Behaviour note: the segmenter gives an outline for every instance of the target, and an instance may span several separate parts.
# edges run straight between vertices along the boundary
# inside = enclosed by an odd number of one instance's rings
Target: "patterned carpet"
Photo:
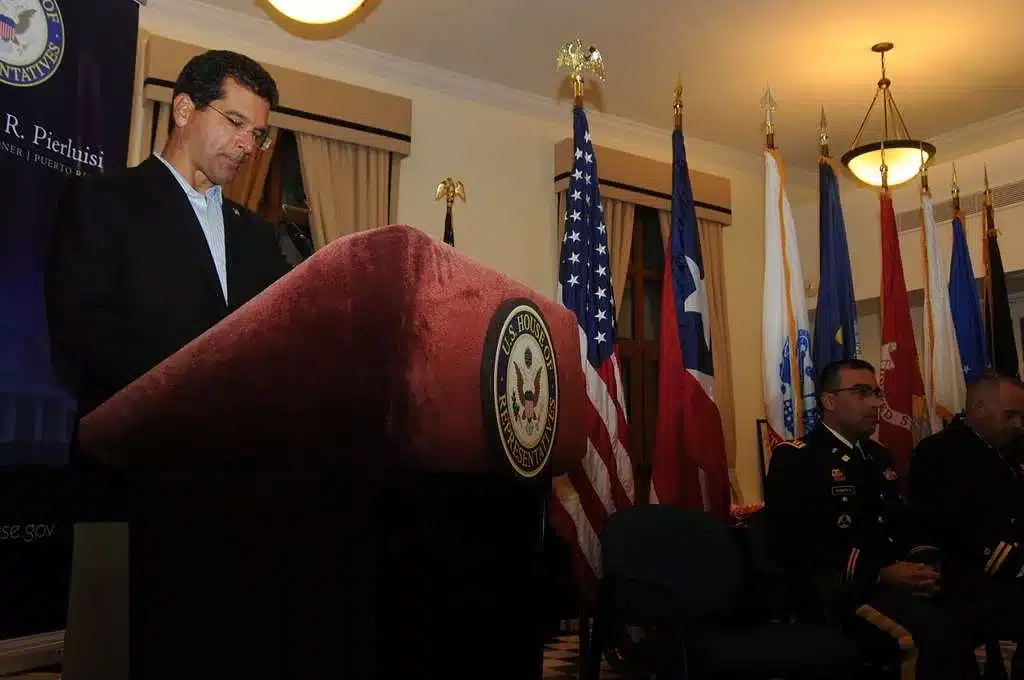
[[[579,653],[578,644],[578,636],[573,633],[558,636],[545,644],[543,674],[543,680],[568,680],[577,678]],[[602,663],[601,680],[626,680],[626,676],[612,672],[606,663]]]

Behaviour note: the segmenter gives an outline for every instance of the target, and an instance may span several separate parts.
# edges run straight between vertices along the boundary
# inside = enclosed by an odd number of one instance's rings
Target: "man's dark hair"
[[[966,387],[966,407],[969,408],[975,403],[978,397],[991,388],[997,387],[1003,383],[1008,383],[1020,388],[1024,388],[1024,383],[1018,376],[991,370],[987,370],[980,376],[969,382]]]
[[[874,373],[876,368],[870,363],[860,359],[845,359],[832,362],[827,365],[821,371],[816,386],[816,391],[819,401],[822,393],[831,391],[839,388],[840,382],[840,372],[845,369],[848,370],[866,370]]]
[[[186,94],[191,98],[197,109],[201,110],[224,95],[224,80],[230,78],[270,103],[272,109],[277,107],[279,96],[276,84],[271,75],[256,61],[242,54],[224,50],[213,50],[193,57],[183,68],[175,84],[173,95]]]

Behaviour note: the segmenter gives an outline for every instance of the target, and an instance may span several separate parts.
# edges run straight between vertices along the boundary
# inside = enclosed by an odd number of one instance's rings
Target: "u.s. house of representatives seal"
[[[489,431],[492,444],[507,461],[515,475],[527,479],[535,478],[547,468],[554,445],[558,418],[558,398],[557,361],[549,329],[539,309],[528,299],[513,299],[505,302],[498,308],[490,322],[482,360],[481,380],[485,426]]]
[[[18,87],[28,87],[40,84],[49,79],[59,68],[64,54],[65,44],[64,24],[57,0],[0,0],[0,84]]]

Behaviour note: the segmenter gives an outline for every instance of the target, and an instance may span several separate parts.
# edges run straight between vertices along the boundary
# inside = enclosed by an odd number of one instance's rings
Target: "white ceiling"
[[[858,0],[518,0],[371,0],[372,7],[340,39],[371,49],[547,97],[566,95],[565,73],[556,71],[555,55],[563,42],[579,37],[603,52],[609,80],[587,96],[591,105],[606,113],[662,128],[672,127],[672,89],[681,74],[685,98],[684,131],[691,136],[756,154],[763,147],[761,96],[769,83],[777,101],[777,143],[789,162],[811,168],[817,160],[817,129],[822,105],[828,114],[834,157],[848,149],[872,98],[879,75],[879,59],[869,48],[878,41],[892,41],[896,48],[886,56],[893,94],[913,135],[929,139],[1024,107],[1024,40],[1019,39],[1024,13],[1022,0]],[[266,0],[204,0],[210,4],[266,18]],[[941,144],[935,162],[944,161]]]

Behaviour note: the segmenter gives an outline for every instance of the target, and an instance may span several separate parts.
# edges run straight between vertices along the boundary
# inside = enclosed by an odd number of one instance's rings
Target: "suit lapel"
[[[238,270],[245,259],[236,256],[242,246],[244,223],[244,218],[240,209],[232,202],[225,198],[223,202],[223,219],[225,231],[225,261],[227,276],[228,307],[233,310],[237,305],[237,301],[243,297],[243,292],[240,288],[244,281],[244,273]]]
[[[167,206],[168,210],[163,214],[162,221],[176,233],[186,259],[203,282],[203,286],[222,312],[227,307],[208,242],[189,198],[169,169],[164,165],[162,161],[154,156],[146,160],[140,167],[147,166],[145,170],[153,176],[154,181],[148,183],[153,199],[153,206]]]

